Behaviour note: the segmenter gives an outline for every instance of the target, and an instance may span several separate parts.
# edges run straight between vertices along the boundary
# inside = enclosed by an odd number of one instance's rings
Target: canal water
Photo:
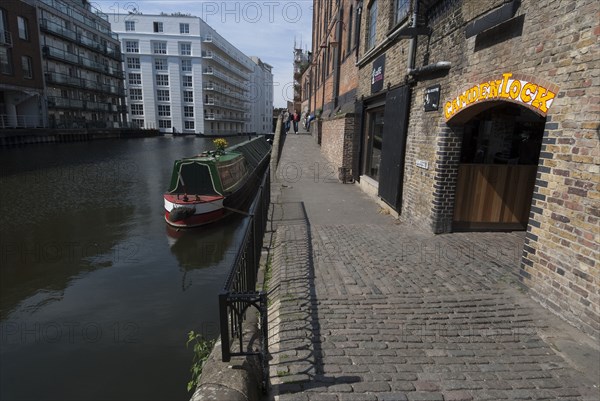
[[[217,297],[241,236],[242,218],[233,218],[217,226],[186,231],[169,231],[164,223],[162,196],[168,185],[174,160],[212,147],[209,140],[190,137],[159,137],[155,138],[40,145],[0,151],[0,399],[55,400],[188,400],[190,395],[186,389],[192,357],[191,349],[186,348],[187,333],[192,329],[211,339],[219,336]]]

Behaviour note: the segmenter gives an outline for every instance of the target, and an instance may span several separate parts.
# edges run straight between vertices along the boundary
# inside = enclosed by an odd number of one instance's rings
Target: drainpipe
[[[416,55],[417,40],[417,36],[413,36],[410,40],[409,44],[408,55],[408,66],[407,68],[410,72],[414,67]],[[417,28],[418,8],[419,0],[413,0],[413,8],[411,28]]]

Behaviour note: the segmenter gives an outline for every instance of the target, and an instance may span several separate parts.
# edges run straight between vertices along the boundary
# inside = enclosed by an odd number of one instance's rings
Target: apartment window
[[[180,23],[180,34],[189,34],[190,32],[189,28],[189,24],[187,23]]]
[[[168,67],[167,59],[155,59],[154,66],[155,66],[155,70],[160,71],[165,71],[169,68]]]
[[[12,66],[11,49],[7,47],[1,46],[0,47],[0,73],[10,75],[12,74]]]
[[[170,117],[171,115],[170,105],[158,105],[158,116],[161,117]]]
[[[133,88],[129,89],[129,96],[130,100],[135,101],[139,101],[143,100],[142,91],[142,89],[140,88]]]
[[[158,91],[157,89],[157,101],[170,101],[170,94],[168,90],[163,90],[159,89]]]
[[[181,60],[181,70],[184,72],[191,72],[192,70],[192,61],[190,60]]]
[[[159,32],[163,32],[163,23],[161,22],[153,22],[153,31],[158,33]]]
[[[183,101],[186,102],[193,102],[193,92],[191,91],[183,91]]]
[[[195,128],[195,126],[194,121],[184,121],[184,128],[190,130],[196,129]]]
[[[125,41],[125,48],[127,53],[139,53],[139,42],[137,41]]]
[[[156,85],[159,86],[168,86],[169,84],[169,76],[164,74],[157,74],[156,77]]]
[[[132,69],[140,69],[140,58],[138,57],[127,57],[127,68]]]
[[[351,5],[349,12],[348,24],[347,41],[347,46],[346,50],[349,54],[352,48],[353,40],[352,34],[353,36],[353,8]]]
[[[144,115],[143,104],[131,104],[130,107],[130,114],[133,115]]]
[[[132,124],[138,127],[139,128],[144,128],[144,119],[132,119]]]
[[[159,128],[164,129],[170,129],[171,127],[171,120],[159,120]]]
[[[28,23],[27,19],[23,18],[25,17],[18,16],[17,18],[18,26],[18,32],[19,38],[25,40],[29,40]]]
[[[185,87],[192,87],[192,76],[182,76],[182,86]]]
[[[194,117],[194,107],[192,106],[184,106],[184,117]]]
[[[369,15],[367,35],[367,49],[371,49],[375,45],[376,35],[377,10],[377,0],[374,0],[371,4],[369,11]]]
[[[191,55],[191,43],[180,43],[180,55]]]
[[[128,31],[135,31],[135,22],[133,21],[125,21],[125,30]]]
[[[167,54],[167,43],[165,42],[152,42],[152,47],[154,55],[155,54]]]
[[[32,64],[32,58],[28,56],[22,56],[21,59],[22,69],[23,73],[23,77],[27,79],[32,79],[33,77]]]
[[[141,74],[139,73],[129,73],[128,75],[128,79],[129,85],[141,85]]]
[[[395,8],[395,23],[397,23],[405,19],[408,15],[410,7],[410,0],[395,0],[396,3]]]

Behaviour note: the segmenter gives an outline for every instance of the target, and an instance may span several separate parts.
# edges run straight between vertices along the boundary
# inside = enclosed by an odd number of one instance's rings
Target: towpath
[[[354,185],[338,183],[336,171],[323,159],[313,138],[307,134],[289,134],[272,188],[274,238],[271,245],[272,269],[269,322],[272,387],[268,399],[331,401],[356,400],[382,401],[419,400],[509,400],[526,399],[599,400],[598,345],[537,305],[517,282],[516,277],[524,237],[523,233],[458,233],[434,236],[379,212],[380,208]]]

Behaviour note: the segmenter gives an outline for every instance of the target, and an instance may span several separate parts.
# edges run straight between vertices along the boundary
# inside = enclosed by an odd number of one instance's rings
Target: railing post
[[[226,292],[221,292],[219,295],[219,312],[220,322],[222,357],[222,362],[229,362],[231,358],[230,353],[229,323],[228,314],[228,309],[227,300],[229,294]]]

